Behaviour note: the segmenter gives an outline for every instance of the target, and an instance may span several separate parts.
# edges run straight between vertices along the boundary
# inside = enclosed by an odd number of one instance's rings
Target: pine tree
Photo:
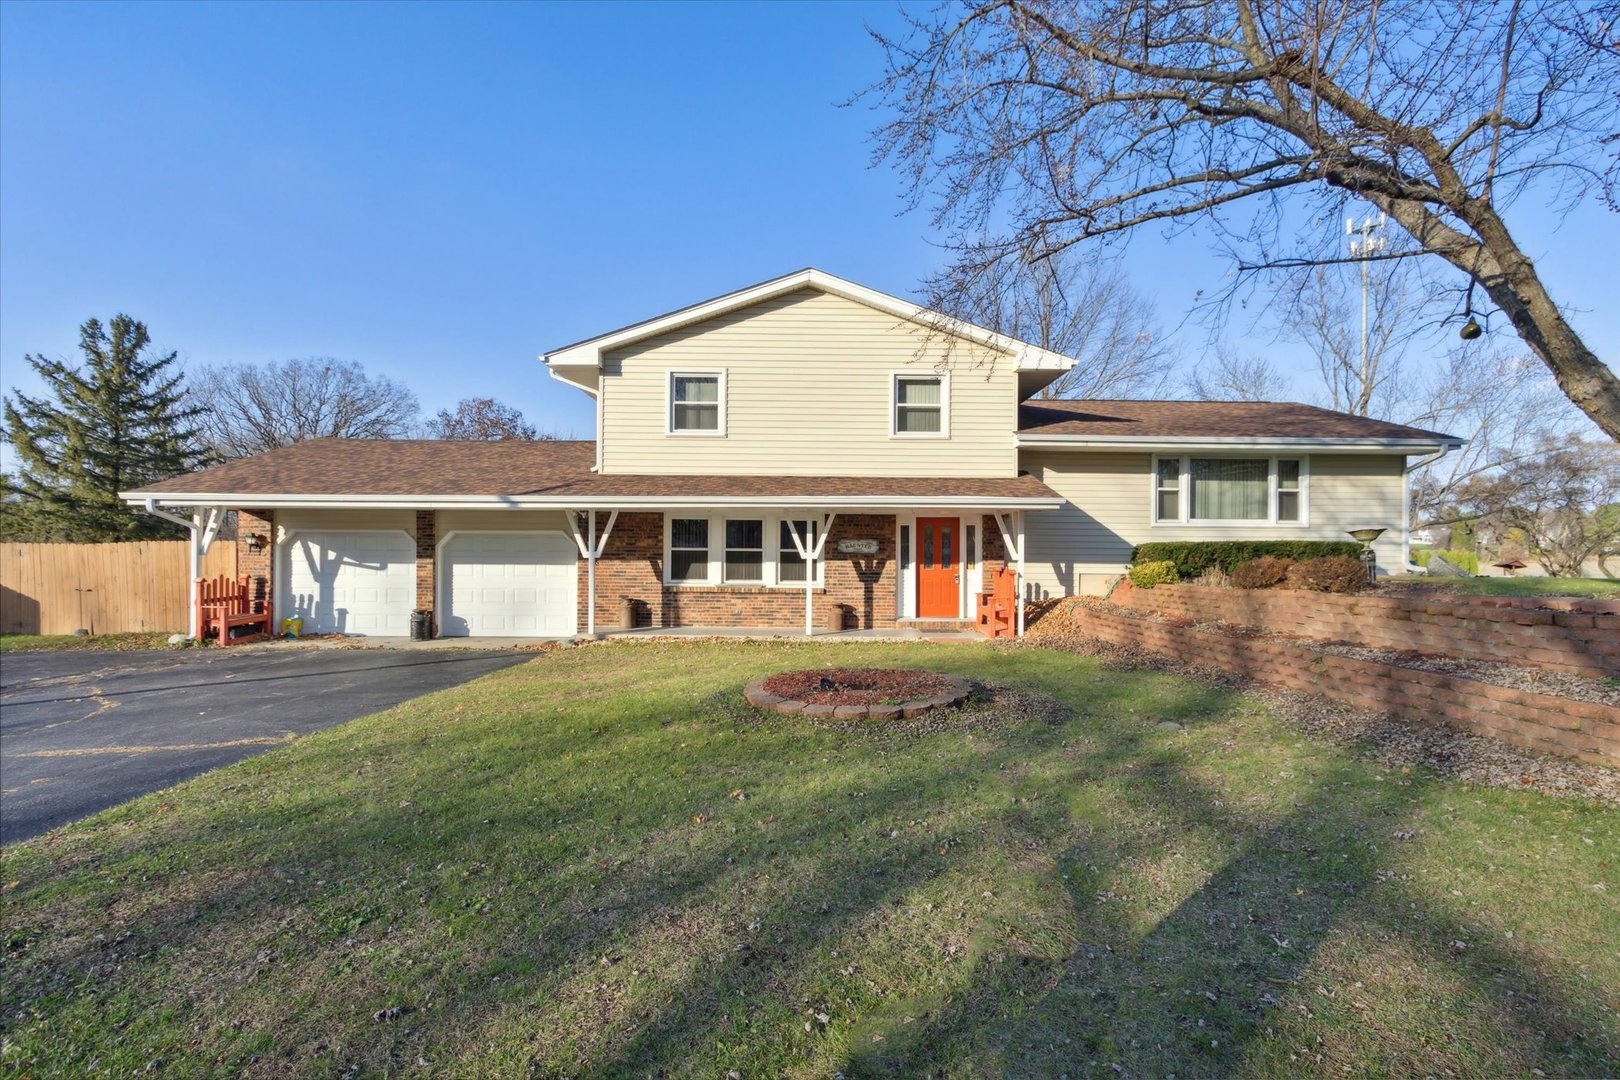
[[[105,327],[94,318],[81,326],[82,366],[27,354],[25,359],[44,382],[49,393],[36,399],[19,393],[4,400],[5,438],[16,450],[18,473],[5,478],[5,533],[8,538],[84,542],[165,538],[180,534],[175,526],[122,504],[117,493],[194,469],[205,463],[192,422],[201,410],[184,405],[181,373],[171,370],[178,354],[146,355],[151,340],[144,324],[120,314]]]

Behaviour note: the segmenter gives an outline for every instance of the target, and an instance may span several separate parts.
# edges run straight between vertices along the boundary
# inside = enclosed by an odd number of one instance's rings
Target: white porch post
[[[806,584],[805,589],[805,636],[813,636],[813,607],[814,577],[812,568],[822,557],[831,525],[837,516],[834,512],[823,516],[815,544],[808,545],[805,538],[801,536],[795,520],[790,517],[787,522],[790,537],[800,558],[805,561]],[[825,583],[825,566],[822,569]]]
[[[595,636],[595,578],[596,562],[603,552],[617,518],[618,510],[611,511],[599,538],[596,532],[596,510],[587,511],[589,520],[586,535],[582,535],[579,528],[577,511],[565,509],[564,514],[571,533],[582,558],[587,561],[587,636]]]
[[[144,508],[147,513],[187,528],[190,535],[189,565],[190,575],[187,584],[188,634],[194,640],[200,635],[200,614],[197,609],[196,580],[201,574],[201,560],[216,536],[225,515],[225,507],[193,507],[189,520],[158,506],[156,499],[147,499]]]
[[[595,575],[597,554],[596,543],[596,513],[592,509],[588,514],[587,540],[589,549],[587,574],[588,578],[587,635],[595,637],[595,608],[596,604],[595,585]]]
[[[1017,517],[1016,587],[1017,585],[1016,608],[1017,615],[1016,636],[1023,637],[1025,630],[1025,552],[1026,544],[1025,521],[1025,511],[1019,509]]]

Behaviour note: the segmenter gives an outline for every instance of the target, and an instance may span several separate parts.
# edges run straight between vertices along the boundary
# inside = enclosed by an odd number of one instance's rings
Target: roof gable
[[[605,353],[797,291],[812,289],[841,297],[907,321],[999,351],[1014,358],[1018,370],[1060,372],[1073,367],[1075,360],[923,307],[919,305],[813,268],[808,268],[545,353],[541,359],[553,369],[601,368]]]

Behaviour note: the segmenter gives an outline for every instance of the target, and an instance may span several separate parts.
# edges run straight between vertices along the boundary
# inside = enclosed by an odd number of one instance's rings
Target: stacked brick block
[[[237,515],[236,537],[238,574],[248,576],[252,599],[256,602],[264,601],[271,596],[271,567],[275,547],[274,510],[238,510]],[[250,550],[249,538],[256,535],[263,539],[258,552]]]
[[[437,537],[436,511],[420,510],[415,513],[415,609],[434,612],[436,587],[435,566]],[[430,624],[432,633],[436,636],[436,620]]]

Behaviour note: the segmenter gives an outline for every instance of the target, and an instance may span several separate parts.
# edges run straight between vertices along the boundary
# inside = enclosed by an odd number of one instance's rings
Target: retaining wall
[[[1344,595],[1295,590],[1218,588],[1183,584],[1140,589],[1123,580],[1108,597],[1114,604],[1200,622],[1223,622],[1323,640],[1340,641],[1374,648],[1406,650],[1475,660],[1504,661],[1588,677],[1620,677],[1620,602],[1552,598],[1437,598],[1390,592]]]
[[[1114,644],[1137,647],[1193,665],[1211,666],[1273,684],[1420,722],[1441,722],[1532,750],[1620,766],[1620,708],[1484,683],[1475,679],[1335,655],[1272,639],[1196,629],[1079,604],[1071,610],[1076,627],[1083,633]]]

